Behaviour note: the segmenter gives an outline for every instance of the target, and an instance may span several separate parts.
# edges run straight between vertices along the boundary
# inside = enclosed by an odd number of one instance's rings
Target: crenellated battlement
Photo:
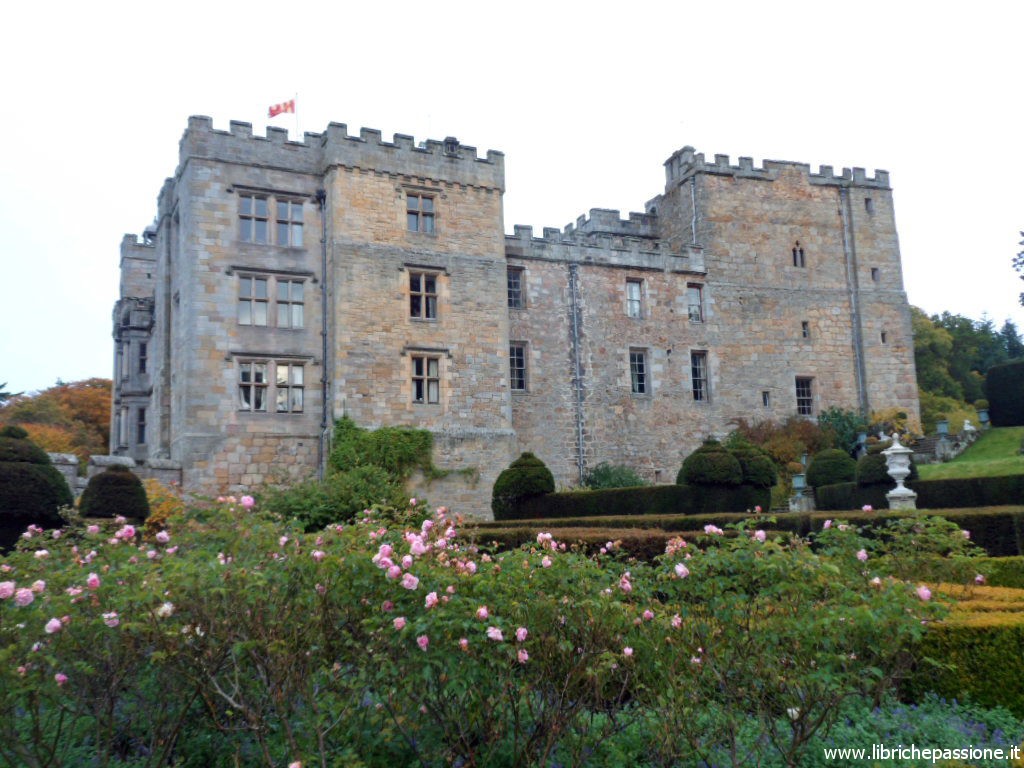
[[[681,251],[672,252],[662,247],[663,242],[646,236],[634,236],[602,232],[598,233],[580,232],[576,226],[568,225],[564,231],[557,228],[544,228],[542,237],[535,237],[532,226],[514,225],[514,234],[505,236],[506,254],[511,257],[592,264],[669,271],[701,273],[705,270],[702,248],[685,246]],[[617,220],[618,211],[605,211],[606,214],[614,214]]]
[[[731,165],[729,155],[715,154],[713,162],[708,162],[703,153],[697,153],[692,146],[686,146],[674,153],[665,163],[667,186],[677,185],[700,173],[770,181],[774,181],[781,170],[796,168],[807,176],[809,184],[827,186],[850,186],[881,189],[889,189],[889,172],[876,169],[874,177],[868,177],[864,168],[844,168],[840,174],[836,174],[832,165],[820,165],[818,173],[812,173],[809,164],[784,161],[765,160],[759,168],[751,157],[739,157],[737,165]]]
[[[301,173],[324,174],[332,165],[502,190],[504,186],[504,154],[495,150],[488,150],[484,157],[478,157],[476,147],[462,144],[454,137],[417,143],[413,137],[405,134],[395,134],[392,141],[385,141],[380,130],[362,128],[358,135],[350,135],[345,124],[331,122],[324,133],[306,132],[302,141],[289,140],[287,129],[268,126],[265,137],[254,135],[251,123],[231,120],[228,131],[213,128],[211,117],[191,116],[179,146],[179,162],[182,166],[191,156],[296,171]]]

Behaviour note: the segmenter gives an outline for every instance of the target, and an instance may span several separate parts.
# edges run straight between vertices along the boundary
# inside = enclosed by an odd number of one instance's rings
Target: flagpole
[[[293,112],[295,121],[295,127],[296,135],[294,140],[299,142],[302,138],[302,135],[300,131],[299,121],[297,107],[297,91],[293,94],[293,99],[295,106],[295,108]]]

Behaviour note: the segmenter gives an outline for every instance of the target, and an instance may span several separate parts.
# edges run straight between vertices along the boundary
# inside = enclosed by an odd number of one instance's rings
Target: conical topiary
[[[554,477],[543,461],[530,452],[524,452],[499,475],[494,484],[492,498],[492,511],[496,520],[507,519],[513,516],[515,506],[519,501],[531,497],[555,491]]]
[[[139,478],[126,467],[115,465],[91,478],[82,494],[79,506],[81,514],[86,517],[113,517],[122,516],[130,519],[143,520],[149,515],[149,505],[144,486]]]

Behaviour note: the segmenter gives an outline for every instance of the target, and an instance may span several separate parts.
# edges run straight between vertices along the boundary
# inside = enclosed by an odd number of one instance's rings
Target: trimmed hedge
[[[115,465],[91,478],[81,496],[79,507],[82,515],[88,517],[112,517],[122,516],[129,519],[144,520],[149,514],[149,505],[144,486],[139,478],[127,468]]]
[[[1008,475],[1010,476],[924,480],[916,480],[906,485],[918,494],[916,504],[919,509],[941,509],[1011,505],[1024,504],[1024,475]],[[896,484],[889,486],[859,486],[855,483],[842,483],[814,488],[817,508],[823,510],[859,509],[865,504],[870,504],[877,509],[889,506],[884,494]]]
[[[743,482],[743,470],[738,458],[716,441],[710,439],[684,459],[676,480],[678,485],[703,486],[737,486]]]
[[[939,664],[921,664],[902,685],[903,694],[914,701],[930,691],[946,699],[968,700],[985,707],[1004,706],[1019,717],[1024,717],[1024,642],[1024,613],[993,612],[988,614],[972,613],[930,626],[914,650],[914,658],[935,659]]]
[[[992,557],[982,559],[979,564],[989,571],[986,583],[990,586],[1024,589],[1024,556],[1010,556],[1008,557]]]
[[[993,557],[1010,557],[1024,554],[1024,508],[1018,506],[1013,508],[979,509],[962,510],[954,509],[927,509],[924,513],[944,518],[971,532],[971,540]],[[880,512],[846,512],[827,514],[818,512],[811,515],[811,525],[816,530],[820,529],[826,519],[838,516],[851,523],[870,528],[875,525],[883,525],[887,520],[908,517],[907,513],[884,510]]]
[[[553,529],[583,528],[628,529],[632,528],[657,529],[676,533],[701,532],[706,524],[713,524],[722,528],[752,518],[751,513],[738,513],[699,514],[695,515],[659,514],[628,516],[604,516],[551,519],[530,519],[495,522],[476,522],[475,527],[482,535],[492,530],[523,529],[536,533]],[[774,516],[778,522],[766,527],[780,531],[792,531],[804,536],[811,531],[811,516],[806,513],[787,513]]]
[[[642,487],[599,490],[582,490],[547,494],[523,499],[514,504],[507,514],[494,517],[499,520],[534,519],[555,519],[571,517],[625,516],[632,515],[665,514],[689,515],[718,512],[745,512],[759,506],[767,510],[770,505],[770,489],[741,486],[728,487],[677,485],[659,485]]]

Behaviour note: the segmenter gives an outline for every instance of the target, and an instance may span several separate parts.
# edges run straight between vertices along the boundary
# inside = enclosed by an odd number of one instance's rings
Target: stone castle
[[[459,471],[423,490],[433,501],[486,516],[494,478],[523,449],[546,461],[560,486],[571,486],[599,462],[630,465],[653,482],[673,482],[682,459],[708,435],[725,435],[734,419],[812,418],[829,405],[868,411],[894,406],[918,413],[909,306],[904,293],[889,174],[785,162],[712,159],[685,146],[666,161],[666,188],[637,214],[596,208],[561,230],[517,226],[506,236],[503,223],[504,155],[492,150],[483,155],[454,138],[418,143],[405,134],[387,141],[374,129],[350,135],[342,123],[294,142],[278,127],[256,137],[246,122],[217,131],[208,117],[191,117],[181,140],[178,167],[159,192],[157,218],[141,239],[127,235],[121,245],[120,298],[114,309],[115,364],[112,451],[163,471],[179,466],[184,487],[203,493],[237,492],[322,472],[333,421],[346,414],[361,426],[408,425],[433,431],[435,465]]]

